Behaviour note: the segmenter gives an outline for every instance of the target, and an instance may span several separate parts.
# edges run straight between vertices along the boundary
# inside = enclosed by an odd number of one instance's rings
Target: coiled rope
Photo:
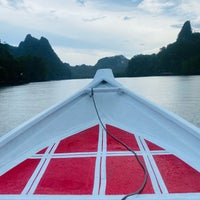
[[[143,190],[144,189],[147,182],[148,174],[146,167],[142,162],[136,152],[126,144],[118,138],[116,137],[109,131],[108,130],[104,124],[100,116],[96,103],[94,96],[94,92],[92,87],[91,89],[91,99],[92,97],[94,107],[99,121],[102,127],[109,136],[110,136],[116,141],[123,146],[129,151],[133,153],[136,159],[143,170],[144,174],[144,178],[142,183],[138,190],[137,190],[132,193],[126,195],[120,200],[125,200],[129,197],[137,194],[140,194]]]

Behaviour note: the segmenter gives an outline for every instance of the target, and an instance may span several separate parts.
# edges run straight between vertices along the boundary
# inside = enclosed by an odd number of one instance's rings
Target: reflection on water
[[[92,80],[87,79],[83,80],[70,80],[58,81],[44,82],[32,83],[24,85],[0,88],[0,113],[1,117],[0,124],[0,135],[4,134],[42,111],[70,96],[89,83]],[[199,127],[200,127],[200,76],[173,76],[171,77],[150,77],[128,78],[118,78],[117,80],[124,85],[124,86],[137,93],[160,105],[184,118]]]
[[[68,80],[66,81],[58,81],[44,82],[32,83],[24,85],[8,87],[0,88],[0,113],[1,117],[0,124],[0,135],[4,134],[39,113],[70,96],[73,94],[89,82],[89,80]]]
[[[190,122],[199,127],[200,127],[200,76],[172,76],[168,77],[156,77],[136,78],[132,78],[130,82],[129,79],[122,79],[120,82],[130,89],[152,101],[161,106],[175,113]]]

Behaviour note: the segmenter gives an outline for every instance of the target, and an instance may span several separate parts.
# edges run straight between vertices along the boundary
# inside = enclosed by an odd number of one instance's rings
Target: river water
[[[27,120],[57,103],[71,96],[81,88],[87,85],[92,79],[85,79],[83,80],[68,80],[32,83],[23,85],[4,87],[0,88],[0,136],[5,134]],[[170,111],[175,113],[200,128],[200,76],[167,76],[165,77],[149,77],[127,78],[117,78],[116,80],[129,89],[159,105]]]

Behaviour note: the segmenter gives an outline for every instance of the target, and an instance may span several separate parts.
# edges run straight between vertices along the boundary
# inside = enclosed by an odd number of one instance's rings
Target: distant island
[[[15,47],[8,44],[4,44],[0,42],[0,85],[19,84],[28,82],[43,81],[68,79],[87,78],[92,78],[97,70],[101,68],[111,68],[116,77],[127,77],[150,76],[177,75],[200,75],[200,33],[192,32],[190,21],[186,21],[178,35],[177,40],[173,43],[161,48],[157,54],[145,55],[135,55],[129,60],[122,55],[118,55],[111,57],[106,57],[101,59],[93,66],[84,65],[71,66],[67,63],[63,63],[54,51],[47,39],[43,37],[37,39],[28,34],[24,41],[20,42],[19,46]]]

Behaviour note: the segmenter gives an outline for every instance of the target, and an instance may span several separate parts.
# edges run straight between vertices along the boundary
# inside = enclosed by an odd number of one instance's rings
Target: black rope
[[[109,131],[108,130],[105,126],[99,114],[99,113],[94,96],[94,92],[92,87],[91,89],[91,95],[93,102],[96,113],[99,121],[101,125],[108,135],[112,137],[112,138],[123,146],[129,151],[133,153],[139,164],[143,170],[144,172],[144,178],[142,183],[139,189],[132,193],[128,194],[121,199],[122,200],[124,200],[133,195],[140,194],[143,190],[147,182],[148,174],[147,170],[145,166],[140,159],[135,151],[132,149],[126,144],[118,138],[116,137]]]

